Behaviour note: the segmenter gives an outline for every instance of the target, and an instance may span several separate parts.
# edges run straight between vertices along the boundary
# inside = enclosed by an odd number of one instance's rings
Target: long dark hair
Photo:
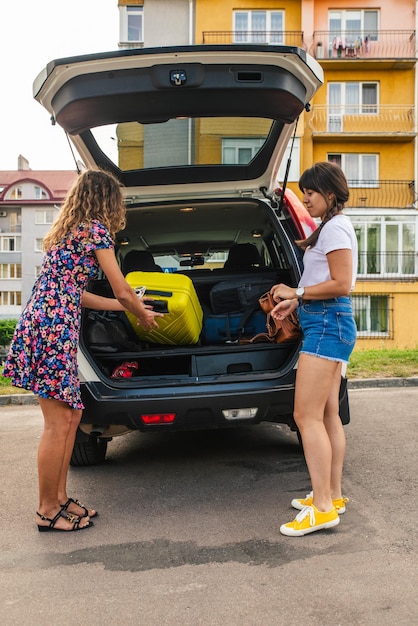
[[[348,200],[349,196],[349,192],[347,180],[342,170],[337,164],[330,162],[318,162],[304,172],[301,176],[299,182],[299,187],[302,192],[306,189],[315,191],[322,195],[327,204],[328,209],[319,227],[306,239],[296,241],[297,245],[303,249],[314,246],[319,236],[322,227],[333,217],[343,210],[345,204]],[[329,198],[330,193],[333,196],[331,202]]]

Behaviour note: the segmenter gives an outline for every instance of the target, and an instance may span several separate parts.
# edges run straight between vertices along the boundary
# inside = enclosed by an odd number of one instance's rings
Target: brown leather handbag
[[[261,342],[280,343],[299,340],[302,336],[302,332],[296,312],[294,311],[282,320],[275,320],[271,315],[271,311],[277,305],[269,291],[259,297],[259,303],[261,308],[266,314],[266,322],[267,332],[258,334],[250,339],[243,340],[239,343],[257,343]]]

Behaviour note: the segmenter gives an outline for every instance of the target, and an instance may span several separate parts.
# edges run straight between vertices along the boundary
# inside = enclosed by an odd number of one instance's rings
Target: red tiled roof
[[[78,175],[77,171],[65,170],[37,170],[26,169],[22,170],[0,170],[0,187],[9,187],[10,185],[29,180],[33,181],[50,190],[54,200],[63,199]]]

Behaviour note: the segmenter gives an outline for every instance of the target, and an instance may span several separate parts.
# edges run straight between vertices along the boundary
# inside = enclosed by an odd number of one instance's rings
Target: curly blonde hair
[[[119,182],[115,176],[103,170],[90,169],[81,173],[69,191],[55,222],[43,240],[43,250],[47,251],[53,246],[59,243],[80,224],[90,226],[93,220],[97,220],[109,230],[110,235],[114,239],[117,232],[125,227],[126,223],[125,214],[125,208]]]

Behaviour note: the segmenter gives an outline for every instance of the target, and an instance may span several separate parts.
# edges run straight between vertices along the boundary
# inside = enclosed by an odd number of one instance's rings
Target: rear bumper
[[[115,424],[124,425],[131,429],[146,431],[159,429],[180,430],[191,430],[228,427],[245,423],[254,424],[266,421],[293,424],[294,381],[295,375],[293,371],[286,379],[286,383],[274,388],[271,383],[263,388],[251,389],[249,385],[229,386],[228,390],[222,390],[217,386],[211,388],[188,390],[171,389],[169,394],[160,397],[155,394],[143,393],[136,389],[111,389],[101,383],[82,383],[82,396],[85,407],[82,422],[86,424],[104,425]],[[146,425],[140,417],[144,414],[175,413],[176,417],[172,424]],[[258,408],[255,417],[248,419],[226,419],[222,411],[230,409],[254,408]]]

